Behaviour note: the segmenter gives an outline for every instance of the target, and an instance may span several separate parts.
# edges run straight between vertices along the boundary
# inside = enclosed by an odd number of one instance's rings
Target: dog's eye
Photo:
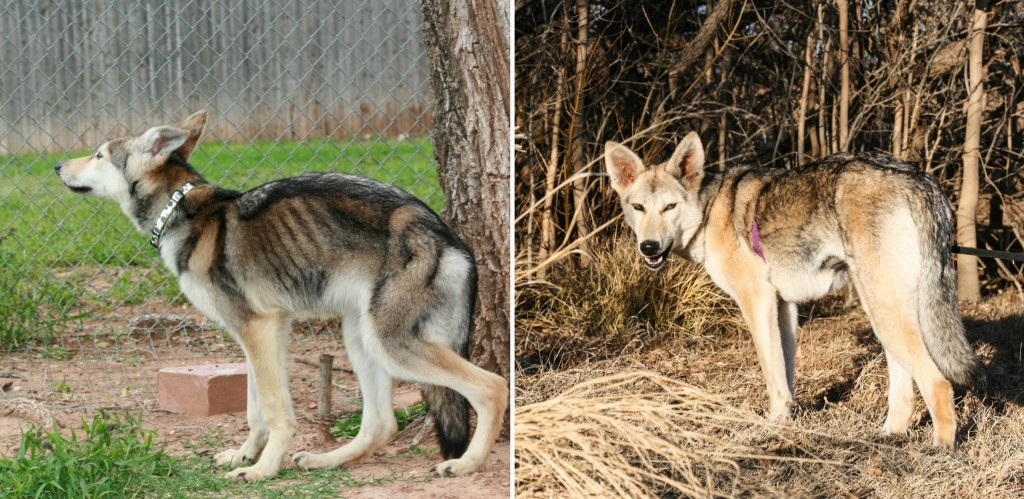
[[[102,152],[97,152],[95,156],[95,159],[102,159],[103,157],[103,156]]]
[[[676,207],[676,203],[671,203],[667,205],[666,205],[663,211],[668,211],[673,209]]]
[[[640,212],[644,212],[644,208],[643,205],[637,203],[633,203],[635,204],[632,204],[633,209]]]

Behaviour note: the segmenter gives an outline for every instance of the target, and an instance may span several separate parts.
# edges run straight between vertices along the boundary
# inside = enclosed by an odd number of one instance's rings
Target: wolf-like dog
[[[933,420],[933,443],[939,446],[954,446],[956,431],[952,383],[968,385],[976,374],[978,359],[966,339],[958,307],[951,257],[951,209],[934,178],[889,155],[875,153],[837,154],[794,170],[737,168],[721,173],[704,171],[704,149],[698,136],[691,132],[678,144],[668,162],[648,168],[630,148],[615,142],[605,144],[604,160],[612,187],[619,197],[626,222],[636,235],[639,251],[647,267],[656,270],[664,266],[670,253],[703,264],[712,280],[736,301],[751,332],[766,383],[772,419],[788,418],[793,404],[797,317],[796,304],[822,296],[851,280],[885,353],[889,373],[888,410],[882,434],[905,432],[910,426],[914,410],[913,382],[917,384]]]
[[[206,112],[198,112],[179,126],[156,126],[138,136],[107,141],[89,156],[57,163],[55,168],[62,182],[74,192],[114,199],[141,232],[149,233],[164,263],[178,278],[184,294],[203,313],[222,324],[242,346],[248,365],[247,419],[251,434],[239,449],[220,452],[214,458],[219,465],[235,468],[227,477],[251,482],[276,475],[297,428],[285,370],[292,319],[304,317],[341,317],[344,345],[363,394],[362,424],[355,439],[326,454],[294,453],[293,462],[302,469],[335,467],[354,462],[389,443],[398,430],[392,406],[392,379],[423,383],[423,393],[434,418],[444,461],[433,468],[441,475],[462,475],[482,468],[501,428],[509,392],[506,380],[467,361],[477,285],[475,260],[461,240],[422,202],[396,187],[358,176],[336,173],[307,174],[268,183],[245,193],[210,185],[188,162],[206,126]],[[469,405],[477,412],[476,431],[469,437]]]

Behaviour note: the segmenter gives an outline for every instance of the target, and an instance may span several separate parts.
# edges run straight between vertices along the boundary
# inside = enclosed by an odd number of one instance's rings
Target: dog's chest
[[[217,304],[217,295],[207,279],[195,275],[189,272],[185,272],[179,278],[180,288],[190,302],[206,316],[211,319],[223,325],[227,324],[219,312]]]
[[[197,275],[192,272],[186,271],[179,274],[179,287],[188,300],[205,315],[221,324],[225,324],[222,314],[218,313],[217,298],[216,293],[208,278]],[[160,256],[165,266],[173,272],[178,273],[178,259],[182,237],[175,234],[165,238],[161,241],[160,250]]]

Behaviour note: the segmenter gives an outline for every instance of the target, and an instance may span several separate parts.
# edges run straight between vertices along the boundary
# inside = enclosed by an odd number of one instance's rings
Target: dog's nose
[[[54,166],[54,169],[56,173],[59,173],[62,168],[63,164],[63,162],[62,161],[58,161]]]
[[[653,257],[659,255],[661,251],[660,249],[660,245],[657,241],[649,240],[645,240],[640,243],[640,252],[644,255],[649,257]]]

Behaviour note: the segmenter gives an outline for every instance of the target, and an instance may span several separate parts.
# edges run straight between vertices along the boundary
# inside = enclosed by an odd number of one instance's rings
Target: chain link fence
[[[335,1],[275,0],[174,0],[166,2],[64,0],[56,2],[11,1],[0,14],[0,259],[0,383],[7,392],[73,408],[155,406],[155,372],[162,366],[242,360],[238,346],[188,304],[144,235],[138,233],[114,203],[68,192],[53,172],[55,161],[86,154],[109,138],[143,132],[148,126],[177,123],[196,110],[209,110],[208,133],[190,161],[210,182],[229,188],[248,189],[273,179],[310,171],[339,171],[365,175],[405,188],[439,211],[443,202],[432,158],[426,55],[420,38],[421,15],[418,2],[397,0]],[[296,326],[292,353],[312,359],[317,351],[337,349],[341,331],[331,322],[308,322]]]

